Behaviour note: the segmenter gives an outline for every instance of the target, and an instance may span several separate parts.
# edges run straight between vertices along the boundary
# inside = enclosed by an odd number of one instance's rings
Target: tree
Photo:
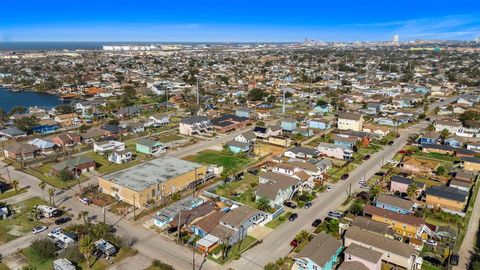
[[[264,211],[268,211],[266,210],[270,209],[270,201],[267,197],[263,196],[262,196],[257,199],[256,204],[257,209]]]
[[[327,103],[329,102],[324,101],[326,100],[320,99],[316,102],[316,106],[321,106],[329,104]]]
[[[152,266],[156,268],[154,269],[165,270],[174,270],[176,269],[172,266],[168,264],[164,263],[159,260],[155,259],[152,263]]]
[[[249,92],[247,96],[247,99],[251,101],[261,101],[269,95],[263,90],[259,89],[253,89],[250,91]]]
[[[56,189],[52,187],[53,188],[50,188],[48,189],[49,201],[50,204],[55,205],[54,199],[53,196],[55,195]]]
[[[271,103],[275,103],[276,101],[276,97],[272,95],[270,95],[269,97],[268,95],[267,102]]]
[[[79,127],[79,131],[82,133],[83,133],[87,132],[90,127],[84,124],[83,124]]]
[[[78,214],[79,218],[82,218],[83,220],[85,225],[87,225],[88,221],[87,216],[88,218],[89,212],[87,211],[82,211]]]
[[[55,244],[48,239],[49,238],[45,238],[43,239],[35,240],[32,244],[31,246],[33,251],[41,258],[47,259],[54,258],[56,250]]]
[[[61,105],[54,108],[60,113],[63,114],[70,114],[74,112],[73,106],[65,104]]]
[[[407,189],[407,193],[408,197],[413,199],[416,195],[417,190],[418,188],[416,184],[412,182],[408,187]]]
[[[89,260],[90,256],[94,250],[95,247],[92,238],[88,235],[86,235],[82,237],[79,242],[79,249],[80,253],[82,253],[86,260],[88,270],[89,268],[90,270],[90,262]]]
[[[44,191],[46,187],[46,186],[45,182],[42,181],[38,183],[38,186],[42,191],[43,200],[45,201],[45,196]]]
[[[441,134],[440,134],[442,137],[444,139],[448,137],[450,133],[447,129],[443,129],[441,132]]]
[[[355,215],[357,215],[361,213],[363,209],[363,203],[359,200],[355,200],[353,204],[349,207],[349,212]]]
[[[60,171],[59,177],[60,181],[65,182],[73,179],[73,176],[71,172],[66,169],[64,169]]]
[[[125,86],[123,89],[124,93],[122,97],[122,103],[126,106],[128,106],[133,105],[136,98],[136,93],[135,89],[131,86]]]
[[[27,112],[27,108],[26,108],[22,106],[15,106],[17,107],[13,107],[10,111],[10,115],[18,114],[22,114],[26,112]]]
[[[440,166],[436,169],[436,174],[439,175],[443,175],[447,172],[445,168],[446,167]]]
[[[181,198],[181,194],[178,192],[176,192],[171,195],[171,199],[175,202],[180,200]]]
[[[32,130],[32,128],[38,125],[38,122],[35,116],[31,116],[29,117],[24,117],[17,119],[14,120],[14,123],[17,128],[23,131],[27,132]]]
[[[15,179],[13,180],[12,180],[11,184],[15,191],[16,192],[17,192],[19,185],[19,181]]]

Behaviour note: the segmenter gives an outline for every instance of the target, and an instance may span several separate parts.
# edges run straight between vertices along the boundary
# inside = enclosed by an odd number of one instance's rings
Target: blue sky
[[[53,0],[2,0],[0,20],[0,41],[183,41],[248,42],[259,41],[276,42],[301,41],[305,38],[328,41],[365,41],[390,40],[393,34],[399,34],[401,40],[426,39],[444,39],[471,40],[480,35],[480,0],[405,0],[401,1],[387,0],[380,1],[376,0],[296,1],[280,1],[260,0],[252,1],[234,0],[214,1],[134,0],[65,0],[61,1]]]

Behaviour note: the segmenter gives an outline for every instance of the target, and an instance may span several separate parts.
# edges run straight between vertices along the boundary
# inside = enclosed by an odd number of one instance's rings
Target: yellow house
[[[337,128],[341,130],[345,130],[362,131],[363,127],[363,118],[362,114],[356,113],[350,113],[344,112],[346,113],[341,113],[338,115]]]
[[[467,202],[469,193],[463,190],[457,189],[452,187],[442,186],[434,186],[429,188],[425,190],[426,196],[426,202],[427,206],[434,208],[439,208],[447,212],[450,212],[464,216],[464,212],[463,212],[466,207]]]
[[[461,160],[463,161],[464,169],[468,171],[479,172],[480,170],[480,158],[468,157],[462,157]]]
[[[99,177],[99,187],[102,192],[127,203],[142,208],[151,200],[159,200],[176,192],[192,187],[201,181],[206,175],[206,167],[196,163],[170,157],[161,157],[121,171]]]
[[[425,221],[421,218],[410,214],[406,215],[395,212],[381,208],[376,207],[372,205],[366,205],[363,210],[366,215],[370,216],[372,220],[388,224],[394,230],[395,234],[400,235],[406,237],[427,239],[429,235],[425,232],[426,228]]]

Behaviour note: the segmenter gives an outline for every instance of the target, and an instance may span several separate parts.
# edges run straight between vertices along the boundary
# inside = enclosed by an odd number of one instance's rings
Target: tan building
[[[120,200],[135,206],[142,208],[151,200],[159,200],[176,192],[191,187],[202,180],[206,174],[206,167],[196,163],[170,157],[162,157],[150,161],[115,173],[99,177],[99,184],[101,191]]]
[[[362,131],[363,127],[363,118],[362,114],[356,113],[340,113],[338,116],[338,121],[337,125],[338,129],[343,130],[345,130]]]
[[[463,216],[466,206],[468,199],[469,193],[463,190],[451,187],[443,186],[433,186],[426,189],[426,203],[428,207],[435,208],[439,208],[444,211],[456,214]]]
[[[464,157],[460,159],[463,161],[464,166],[464,170],[474,172],[479,172],[480,170],[480,158],[468,157]]]

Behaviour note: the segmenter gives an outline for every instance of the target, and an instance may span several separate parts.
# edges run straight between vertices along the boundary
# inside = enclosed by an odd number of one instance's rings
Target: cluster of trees
[[[250,101],[262,101],[269,96],[268,93],[261,89],[253,89],[248,92],[247,99]]]

